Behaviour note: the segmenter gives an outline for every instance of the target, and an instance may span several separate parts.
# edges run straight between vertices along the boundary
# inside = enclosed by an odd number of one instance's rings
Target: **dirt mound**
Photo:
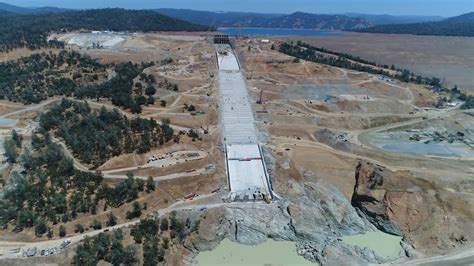
[[[432,253],[465,244],[474,237],[474,212],[462,206],[462,202],[469,204],[461,195],[445,190],[430,182],[414,178],[406,174],[398,172],[393,172],[383,167],[362,161],[358,164],[355,175],[356,183],[352,199],[352,205],[362,211],[369,220],[382,231],[389,233],[403,236],[415,245],[413,247],[423,247],[423,252]]]

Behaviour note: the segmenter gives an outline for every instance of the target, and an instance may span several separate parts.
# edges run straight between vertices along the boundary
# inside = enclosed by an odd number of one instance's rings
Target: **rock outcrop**
[[[472,215],[472,211],[459,208],[457,195],[448,193],[431,182],[417,179],[402,173],[392,172],[382,167],[362,161],[356,168],[356,183],[351,203],[335,187],[320,180],[310,173],[305,173],[301,176],[284,179],[285,187],[278,192],[283,196],[282,200],[268,204],[233,203],[209,209],[194,218],[200,221],[199,230],[185,239],[184,247],[193,254],[214,249],[225,238],[243,244],[253,245],[262,243],[268,239],[296,241],[297,253],[311,261],[329,265],[352,265],[365,265],[369,263],[380,263],[388,261],[368,248],[361,248],[347,245],[342,240],[342,236],[358,234],[379,229],[386,232],[405,236],[402,245],[406,255],[411,257],[419,251],[448,248],[461,244],[472,238],[472,233],[463,233],[463,228],[474,232],[471,218],[464,217]]]
[[[296,241],[298,253],[311,261],[323,264],[340,264],[344,260],[353,262],[353,265],[384,262],[384,258],[379,256],[370,250],[349,246],[341,241],[341,236],[361,233],[376,229],[368,221],[359,216],[348,200],[336,189],[330,185],[317,182],[308,182],[304,184],[295,181],[294,189],[302,194],[293,200],[283,200],[269,204],[234,203],[221,207],[207,210],[201,219],[200,226],[197,233],[187,239],[186,247],[197,252],[214,249],[224,237],[239,243],[254,245],[264,242],[268,239]]]
[[[435,253],[439,250],[450,248],[463,244],[472,238],[474,215],[474,209],[468,210],[461,202],[466,200],[460,195],[442,188],[431,182],[415,178],[405,173],[393,172],[383,167],[362,161],[357,166],[355,175],[356,183],[351,201],[352,205],[358,209],[379,229],[385,232],[402,236],[416,247],[428,253]]]

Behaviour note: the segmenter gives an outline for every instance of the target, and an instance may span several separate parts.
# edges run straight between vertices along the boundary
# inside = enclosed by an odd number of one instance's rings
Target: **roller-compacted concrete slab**
[[[259,201],[264,200],[268,202],[272,199],[268,176],[261,149],[258,143],[258,135],[249,96],[244,77],[241,72],[238,60],[230,46],[222,44],[215,45],[219,70],[220,112],[220,119],[223,130],[224,140],[226,151],[226,162],[230,191],[229,200],[234,201]]]

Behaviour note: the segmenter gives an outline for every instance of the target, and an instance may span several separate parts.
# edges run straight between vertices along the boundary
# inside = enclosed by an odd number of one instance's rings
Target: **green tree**
[[[86,236],[82,244],[79,244],[76,249],[76,253],[73,258],[73,264],[78,266],[89,265],[97,265],[98,261],[98,258],[97,253],[94,247],[94,242],[92,238]]]
[[[129,245],[127,246],[126,246],[123,253],[123,257],[121,262],[126,266],[128,266],[137,265],[138,263],[137,249],[133,245]]]
[[[158,250],[157,257],[159,262],[163,262],[164,261],[165,251],[162,247],[159,247]]]
[[[22,144],[23,137],[21,136],[23,135],[18,134],[16,130],[12,130],[12,139],[14,142],[17,148],[21,148]]]
[[[52,229],[53,228],[48,228],[48,232],[47,235],[48,239],[52,239],[54,235],[54,233]]]
[[[146,187],[146,192],[149,193],[153,191],[155,191],[155,183],[152,176],[150,176],[147,178]]]
[[[141,228],[137,227],[135,227],[131,229],[131,235],[132,235],[135,242],[135,243],[139,244],[142,243],[143,236],[143,232],[142,232]]]
[[[157,239],[152,241],[147,241],[143,246],[143,265],[146,266],[155,266],[157,265],[159,261],[158,256],[158,243]]]
[[[7,162],[12,163],[16,163],[18,154],[17,153],[17,148],[15,142],[10,138],[5,138],[4,143],[4,150],[5,150],[4,154],[7,160]]]
[[[127,212],[127,216],[126,214],[127,219],[131,219],[140,217],[142,213],[142,208],[139,202],[135,201],[132,206],[132,210]]]
[[[61,237],[65,237],[66,235],[66,230],[65,226],[61,225],[59,227],[59,236]]]
[[[165,218],[161,220],[160,229],[162,231],[167,231],[169,227],[168,219]]]
[[[35,235],[39,237],[43,235],[43,234],[47,232],[48,228],[45,221],[43,219],[39,218],[35,223]]]
[[[76,224],[75,227],[75,233],[84,233],[84,231],[85,231],[83,226],[80,224]]]
[[[90,226],[92,228],[96,230],[102,229],[102,226],[101,222],[96,219],[94,219]]]
[[[109,226],[115,226],[117,223],[117,218],[111,211],[107,216],[107,220],[106,225]]]
[[[156,90],[154,86],[149,86],[145,89],[145,93],[147,96],[151,96],[155,94],[156,92]]]

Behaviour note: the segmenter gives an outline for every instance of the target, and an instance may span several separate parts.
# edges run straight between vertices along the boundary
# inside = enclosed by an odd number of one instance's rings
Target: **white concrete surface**
[[[239,63],[237,59],[229,45],[215,45],[218,60],[219,72],[220,105],[221,121],[226,148],[227,164],[227,172],[229,180],[230,192],[230,200],[266,200],[271,199],[271,196],[266,169],[258,143],[258,136],[249,96],[244,77],[240,71]]]
[[[256,193],[269,194],[269,187],[267,183],[267,179],[265,170],[258,145],[254,144],[248,144],[244,145],[239,144],[235,145],[227,145],[227,153],[228,171],[230,178],[230,187],[232,192],[237,193]]]
[[[228,160],[242,159],[259,158],[260,158],[260,153],[258,147],[258,145],[251,144],[245,145],[234,145],[230,144],[228,145],[227,146],[227,154]]]
[[[243,76],[239,69],[236,57],[228,45],[226,50],[223,45],[218,45],[215,50],[222,53],[218,55],[220,67],[219,76],[220,100],[221,121],[224,133],[226,143],[235,144],[255,144],[258,142],[257,133],[255,126],[255,122],[245,81]],[[227,55],[222,55],[224,50]]]
[[[219,54],[218,57],[218,62],[219,70],[226,71],[240,71],[239,66],[234,54],[232,53],[229,53],[225,54]]]

